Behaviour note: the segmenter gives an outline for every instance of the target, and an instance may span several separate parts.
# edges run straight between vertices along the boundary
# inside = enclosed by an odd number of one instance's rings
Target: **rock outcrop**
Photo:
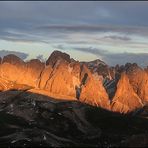
[[[139,67],[135,64],[131,65],[133,64],[126,64],[126,73],[129,79],[130,83],[132,86],[135,92],[138,93],[138,89],[139,85],[141,82],[143,78],[143,73],[144,75],[142,68]]]
[[[16,56],[14,55],[6,55],[8,56],[4,56],[4,59],[3,57],[2,62],[0,66],[0,77],[4,79],[18,83],[22,83],[22,80],[19,78],[23,77],[24,80],[23,74],[24,76],[25,68],[25,62]]]
[[[20,58],[15,55],[11,54],[10,55],[4,56],[2,62],[3,63],[9,63],[15,65],[25,64],[24,63],[24,61]]]
[[[41,73],[44,68],[44,64],[39,61],[40,60],[34,59],[27,62],[26,63],[16,56],[14,55],[8,55],[3,58],[2,63],[0,66],[0,77],[4,79],[12,81],[19,84],[24,84],[35,87],[38,87],[38,83],[40,76]]]
[[[45,67],[41,73],[40,77],[39,86],[38,87],[42,89],[45,89],[46,87],[47,81],[50,79],[52,71],[53,71],[53,68],[49,65],[45,66]]]
[[[125,65],[120,66],[118,65],[115,67],[110,67],[103,62],[99,60],[88,62],[78,62],[73,59],[72,60],[68,54],[58,51],[54,51],[45,63],[43,63],[39,60],[35,59],[25,62],[16,56],[11,54],[6,56],[2,59],[0,57],[0,91],[8,90],[13,89],[24,89],[33,88],[35,92],[45,94],[51,95],[56,98],[66,99],[69,100],[72,98],[72,100],[76,100],[96,106],[111,110],[118,112],[125,113],[130,112],[140,107],[144,104],[148,103],[148,76],[147,69],[144,70],[135,63],[134,64],[128,63],[124,66]]]
[[[66,62],[71,62],[70,57],[69,55],[60,51],[55,51],[53,52],[52,52],[50,56],[46,62],[46,66],[47,65],[55,66],[53,65],[59,60],[68,61]]]
[[[51,74],[50,73],[50,77],[47,81],[46,84],[45,89],[53,93],[61,95],[70,96],[76,97],[76,87],[80,85],[79,72],[80,74],[80,64],[76,63],[69,63],[65,61],[62,61],[58,60],[54,66],[54,67]]]
[[[121,74],[121,77],[119,81],[118,80],[117,89],[115,95],[113,98],[111,105],[111,110],[117,112],[123,113],[127,113],[142,107],[143,105],[141,100],[137,94],[135,93],[129,81],[128,77],[125,72]]]
[[[34,60],[31,60],[27,62],[26,61],[24,76],[23,74],[24,79],[23,84],[27,84],[29,85],[37,88],[38,87],[41,75],[41,74],[45,67],[45,64],[36,59],[32,59]]]
[[[109,105],[110,102],[109,101],[108,96],[105,89],[102,84],[101,81],[94,79],[94,78],[88,69],[85,65],[83,65],[81,73],[81,86],[80,101],[96,106],[99,106],[104,108],[109,109],[110,106]]]
[[[129,66],[126,70],[127,75],[129,79],[130,83],[132,86],[135,92],[136,93],[137,93],[139,97],[140,97],[143,102],[147,102],[148,100],[148,90],[147,92],[148,86],[148,76],[146,72],[146,71],[141,68],[136,64],[131,64],[133,65],[129,65]]]
[[[139,85],[138,90],[138,94],[141,99],[145,105],[145,102],[147,105],[148,101],[148,75],[145,71],[143,74],[143,78],[140,84]]]
[[[63,96],[72,97],[77,99],[81,101],[92,105],[99,106],[106,108],[109,108],[109,101],[108,96],[102,84],[102,80],[99,76],[97,77],[88,69],[86,65],[82,64],[74,60],[71,60],[69,55],[58,51],[54,51],[49,58],[46,63],[47,64],[43,63],[36,59],[31,60],[27,62],[25,62],[19,58],[14,55],[10,55],[6,56],[2,59],[2,63],[0,66],[0,78],[5,80],[10,81],[15,84],[19,84],[26,85],[43,90],[44,90],[52,94]],[[9,87],[1,81],[0,89],[2,90],[6,90],[10,89],[10,87]],[[14,84],[11,88],[12,90],[14,86]]]

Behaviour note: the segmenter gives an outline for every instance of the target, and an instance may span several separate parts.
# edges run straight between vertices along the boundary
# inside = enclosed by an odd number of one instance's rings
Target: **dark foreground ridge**
[[[147,146],[148,142],[147,138],[148,126],[148,120],[143,116],[147,116],[146,107],[139,113],[133,116],[133,114],[126,115],[122,115],[118,113],[114,113],[98,107],[94,107],[77,101],[71,101],[57,100],[50,98],[46,96],[24,91],[12,90],[0,92],[0,146],[3,147],[15,146],[16,147],[48,147],[85,146],[89,146],[93,147],[98,146],[108,147],[129,146]]]

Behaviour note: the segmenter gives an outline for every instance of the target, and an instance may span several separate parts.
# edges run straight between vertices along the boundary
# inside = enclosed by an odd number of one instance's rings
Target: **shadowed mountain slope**
[[[129,137],[142,134],[145,136],[148,131],[148,120],[137,116],[127,115],[122,115],[118,113],[114,113],[103,109],[99,107],[95,107],[76,101],[59,100],[43,95],[41,95],[21,90],[8,90],[0,93],[0,131],[1,129],[0,138],[0,145],[3,147],[14,146],[25,147],[32,146],[43,147],[41,146],[47,147],[52,146],[50,147],[81,146],[89,146],[94,147],[96,146],[111,147],[130,144],[130,141]]]

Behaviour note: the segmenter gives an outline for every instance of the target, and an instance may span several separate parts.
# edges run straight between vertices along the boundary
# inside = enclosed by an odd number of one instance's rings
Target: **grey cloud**
[[[67,23],[80,22],[85,23],[90,21],[91,20],[95,20],[98,15],[98,14],[94,13],[96,12],[95,10],[101,9],[102,11],[102,8],[100,8],[100,4],[96,2],[67,2],[69,1],[63,2],[46,2],[42,1],[44,2],[8,2],[10,3],[2,2],[0,4],[0,17],[4,19],[2,20],[9,19],[9,20],[12,19],[18,20],[19,22],[23,20],[33,22],[31,21],[37,22],[41,24],[43,21],[43,25],[45,23],[57,23],[61,22],[67,24]],[[99,15],[100,17],[105,16],[100,14],[103,14],[99,11],[100,12]],[[2,12],[6,12],[5,15],[2,15]],[[10,10],[8,11],[5,10]]]
[[[105,55],[103,54],[108,53],[108,51],[106,50],[94,48],[90,47],[86,48],[82,48],[77,47],[73,48],[75,50],[89,53],[96,55]]]
[[[9,37],[3,37],[1,38],[0,39],[2,40],[14,42],[23,42],[30,43],[35,42],[39,42],[41,41],[30,39],[22,39],[24,38],[20,39],[22,38]]]
[[[89,23],[116,24],[126,24],[135,25],[133,24],[142,25],[148,25],[148,17],[147,15],[148,11],[147,6],[148,8],[148,3],[143,1],[141,2],[99,2],[95,1],[91,2],[70,2],[66,1],[60,2],[54,1],[56,2],[50,1],[52,2],[27,2],[23,1],[25,2],[0,2],[0,17],[4,20],[8,19],[20,21],[24,20],[28,22],[33,22],[42,24],[47,23],[57,23],[61,22],[66,24],[69,23],[77,22],[81,23]],[[105,16],[109,16],[107,14],[112,17],[107,17]]]
[[[115,26],[111,25],[50,25],[46,26],[42,26],[35,28],[38,29],[49,32],[53,32],[68,33],[68,32],[71,33],[80,33],[78,32],[85,33],[96,33],[94,34],[101,32],[110,32],[121,33],[126,35],[133,34],[137,35],[148,36],[148,27],[144,27],[130,26],[123,26],[113,25]]]
[[[126,34],[138,34],[148,36],[148,27],[141,27],[148,25],[148,3],[146,2],[94,2],[67,2],[69,1],[61,2],[26,2],[0,2],[0,34],[2,34],[2,30],[13,29],[19,29],[20,32],[27,32],[28,34],[32,33],[38,35],[38,29],[39,25],[44,30],[45,28],[45,33],[54,33],[59,35],[59,32],[70,33],[77,32],[90,33],[103,32],[120,32]],[[37,28],[35,31],[34,28]],[[107,25],[104,24],[109,24]]]
[[[132,39],[130,37],[124,36],[110,35],[106,36],[104,36],[104,38],[109,39],[117,40],[130,41]]]
[[[3,57],[9,54],[13,54],[19,57],[24,60],[29,56],[29,54],[21,52],[13,51],[4,50],[0,50],[0,57]]]
[[[55,45],[52,47],[59,49],[65,50],[65,47],[63,45],[59,44],[60,45]]]
[[[48,43],[42,39],[43,38],[36,35],[32,35],[30,32],[30,35],[28,30],[28,33],[20,32],[22,31],[17,30],[17,32],[12,32],[14,31],[10,32],[12,31],[9,32],[9,30],[7,31],[8,30],[3,30],[1,31],[0,29],[0,39],[3,40],[15,42],[30,42],[28,43],[35,42],[39,42]]]
[[[19,41],[26,41],[35,42],[52,43],[53,40],[60,40],[64,42],[74,42],[73,40],[69,38],[70,35],[74,33],[79,33],[83,35],[85,35],[85,34],[89,36],[89,34],[94,34],[94,38],[96,34],[103,33],[113,33],[111,34],[117,33],[121,35],[114,35],[102,36],[103,39],[121,40],[128,41],[133,40],[127,35],[136,35],[148,37],[148,27],[129,27],[113,26],[105,25],[107,26],[97,25],[98,26],[94,25],[50,25],[48,26],[44,26],[32,28],[32,30],[28,29],[21,31],[22,30],[17,30],[16,29],[17,33],[9,32],[9,30],[1,30],[1,27],[0,30],[0,39],[6,40]],[[78,44],[79,42],[85,43],[82,41],[77,40]]]
[[[36,27],[35,30],[41,31],[45,33],[58,34],[65,34],[80,33],[88,34],[89,33],[93,34],[102,33],[117,33],[122,35],[123,36],[124,34],[124,37],[119,37],[111,36],[109,37],[116,40],[118,37],[118,39],[127,41],[130,40],[127,36],[132,35],[134,35],[148,37],[148,27],[133,26],[113,25],[81,25],[75,24],[77,25],[59,25],[55,24],[57,25],[52,25],[42,26]]]
[[[148,27],[141,27],[148,25],[148,10],[147,8],[148,4],[145,2],[136,3],[138,2],[122,2],[122,6],[119,2],[70,2],[67,1],[63,2],[26,2],[0,2],[0,31],[1,39],[3,34],[3,30],[6,30],[8,36],[10,36],[7,31],[9,29],[15,29],[22,33],[23,33],[24,39],[22,36],[17,37],[14,33],[15,39],[11,40],[16,41],[22,38],[22,40],[40,41],[46,43],[49,38],[49,43],[52,38],[56,39],[61,38],[67,40],[68,34],[77,33],[89,33],[94,34],[102,32],[116,32],[129,35],[130,34],[135,34],[144,36],[148,37]],[[9,37],[4,37],[2,38],[6,39]],[[24,35],[24,32],[29,35]],[[28,36],[32,34],[35,36]],[[128,15],[124,15],[127,13],[128,11]],[[141,25],[138,23],[142,23]]]

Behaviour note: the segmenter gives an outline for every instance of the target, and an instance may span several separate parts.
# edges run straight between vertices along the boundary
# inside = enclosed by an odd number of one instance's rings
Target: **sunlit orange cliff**
[[[148,69],[142,69],[136,64],[127,63],[126,65],[110,67],[100,60],[97,60],[89,62],[80,62],[70,58],[68,54],[58,51],[54,51],[49,57],[47,61],[44,63],[37,59],[33,59],[27,62],[25,62],[16,56],[14,55],[7,55],[0,59],[0,90],[3,91],[15,89],[16,90],[23,90],[29,92],[45,95],[56,99],[67,100],[75,100],[84,103],[99,107],[116,112],[127,113],[138,109],[144,106],[144,105],[148,100]]]

